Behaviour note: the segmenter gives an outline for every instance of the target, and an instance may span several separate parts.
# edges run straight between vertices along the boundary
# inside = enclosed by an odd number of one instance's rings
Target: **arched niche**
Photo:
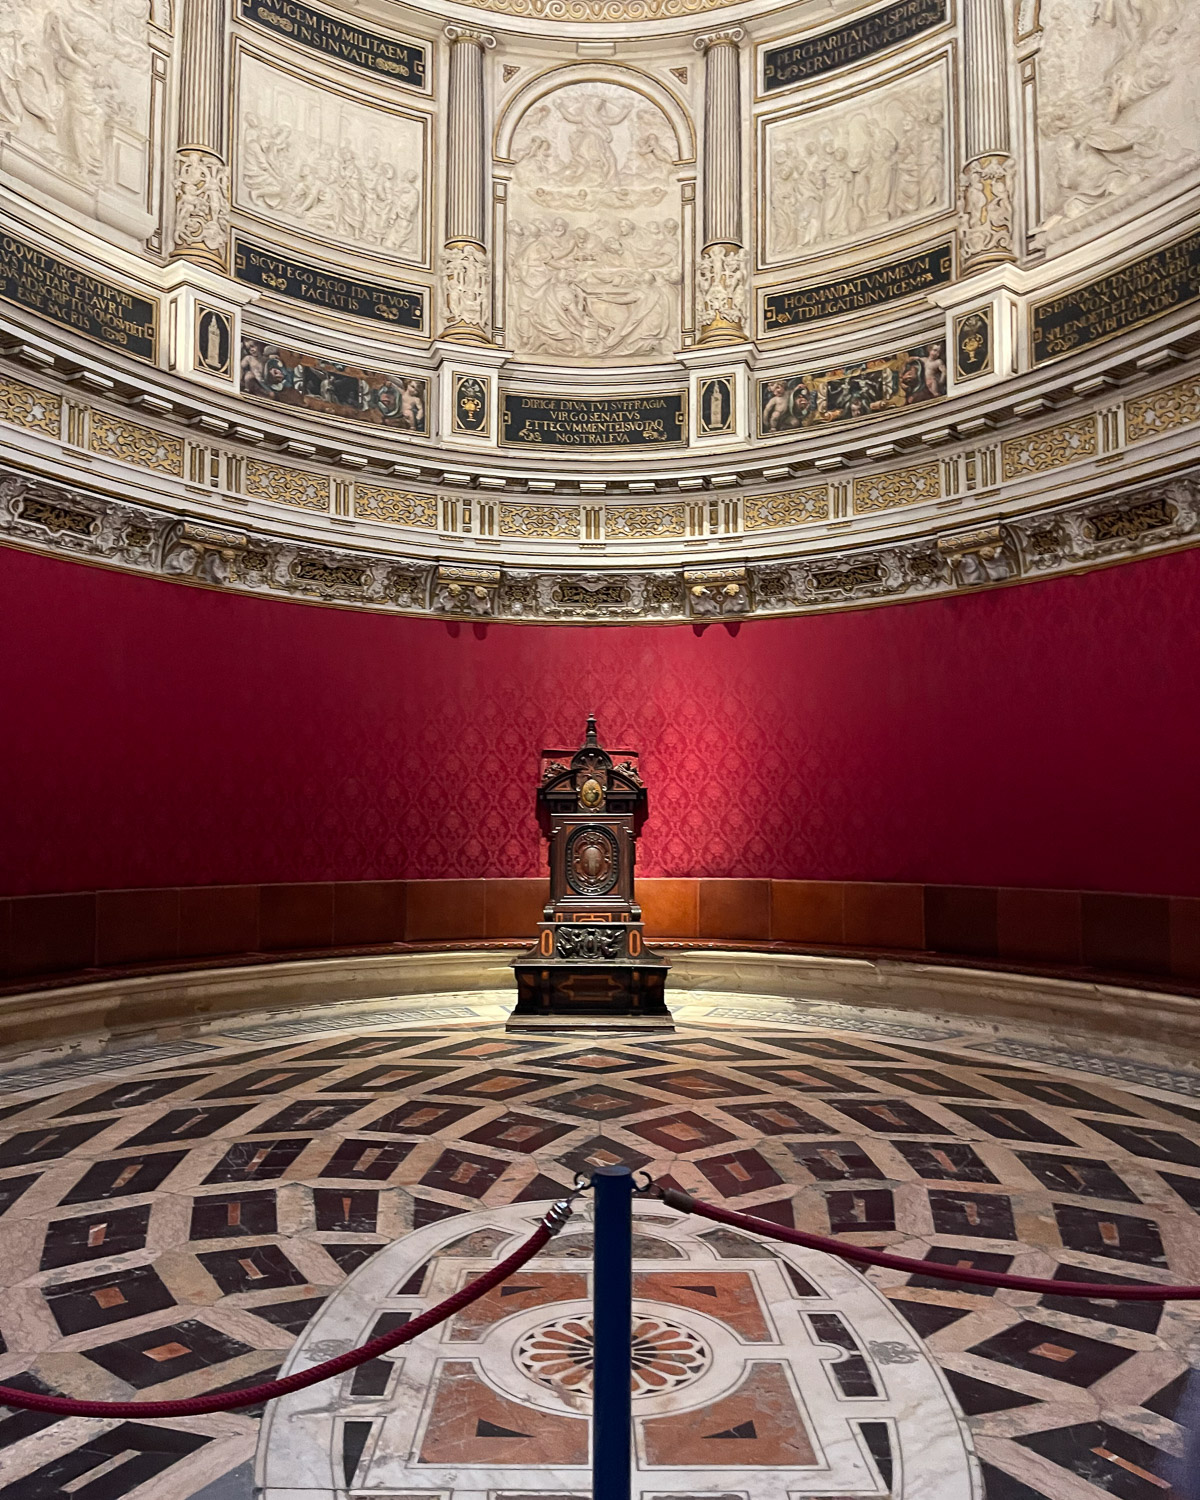
[[[690,120],[675,96],[637,69],[573,65],[535,78],[510,104],[496,126],[496,178],[503,183],[502,302],[505,339],[518,358],[543,363],[577,360],[618,364],[669,359],[681,342],[690,255],[690,219],[685,212],[683,185],[692,174],[694,139]]]

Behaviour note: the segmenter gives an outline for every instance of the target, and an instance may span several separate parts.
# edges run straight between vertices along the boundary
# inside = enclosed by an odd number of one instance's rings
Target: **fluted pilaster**
[[[964,271],[1015,258],[1013,178],[1015,165],[1011,153],[1007,33],[1005,0],[962,0],[965,144],[966,156],[962,179],[962,224],[961,243]]]
[[[446,182],[446,224],[442,272],[445,325],[442,336],[472,342],[488,342],[490,269],[486,247],[487,181],[484,76],[484,51],[496,44],[490,32],[448,24],[444,33],[450,42]]]
[[[226,0],[183,0],[180,33],[180,86],[174,180],[175,214],[173,256],[226,268],[228,258],[229,184],[226,138]]]
[[[698,37],[694,44],[705,56],[703,183],[703,245],[698,270],[700,343],[736,342],[745,337],[745,273],[741,167],[742,157],[742,133],[739,44],[745,36],[741,27],[735,27]]]

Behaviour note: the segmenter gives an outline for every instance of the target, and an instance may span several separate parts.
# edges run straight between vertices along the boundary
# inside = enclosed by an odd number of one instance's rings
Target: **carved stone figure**
[[[294,79],[249,57],[243,62],[240,106],[238,173],[238,201],[262,215],[307,232],[408,259],[419,259],[423,251],[423,130],[414,119],[364,106]]]
[[[653,358],[672,352],[678,339],[682,252],[674,173],[674,139],[669,122],[657,107],[629,89],[606,83],[569,84],[529,109],[517,128],[511,149],[514,161],[506,262],[509,336],[516,354],[530,357]]]
[[[741,247],[716,243],[705,248],[699,262],[697,280],[700,302],[699,320],[702,342],[708,343],[744,338],[745,310],[745,258]]]
[[[145,158],[149,127],[149,60],[145,26],[149,14],[146,0],[8,0],[0,9],[0,141],[17,141],[72,183],[90,189],[114,188],[139,197],[145,190]],[[42,179],[37,185],[53,188]]]
[[[960,223],[960,241],[965,264],[969,267],[975,264],[1014,258],[1015,254],[1013,208],[1013,164],[1011,156],[989,155],[968,162],[963,171],[962,207]]]
[[[229,211],[229,168],[209,154],[199,151],[180,151],[176,158],[175,197],[175,250],[201,250],[222,263],[226,261],[230,220]]]
[[[1039,65],[1039,121],[1044,229],[1053,233],[1133,192],[1142,195],[1200,161],[1200,108],[1190,75],[1200,48],[1200,8],[1187,0],[1042,0],[1040,18],[1045,35]]]
[[[780,262],[864,236],[885,226],[892,229],[948,205],[945,130],[946,106],[944,76],[939,69],[926,69],[912,77],[871,91],[865,99],[834,105],[774,123],[767,131],[766,255],[769,261]]]
[[[473,331],[486,338],[489,326],[488,305],[490,298],[490,274],[487,254],[481,247],[468,242],[457,242],[444,247],[442,261],[442,286],[447,327],[445,331],[452,335]]]

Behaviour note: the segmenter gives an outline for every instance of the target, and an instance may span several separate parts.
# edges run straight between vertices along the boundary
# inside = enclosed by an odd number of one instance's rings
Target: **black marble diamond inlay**
[[[393,1141],[384,1142],[353,1139],[343,1141],[321,1171],[321,1178],[351,1178],[382,1181],[387,1180],[412,1151],[414,1143]]]
[[[317,1229],[374,1233],[377,1227],[379,1194],[375,1191],[358,1188],[315,1188],[313,1194]]]
[[[916,1094],[937,1097],[983,1099],[995,1097],[989,1094],[935,1069],[902,1066],[890,1068],[875,1067],[859,1069],[863,1074],[876,1080],[890,1090],[902,1088]]]
[[[1166,1260],[1160,1233],[1156,1222],[1144,1218],[1055,1203],[1053,1207],[1063,1245],[1077,1251],[1150,1265],[1165,1266]]]
[[[152,1266],[141,1266],[79,1280],[42,1287],[43,1296],[62,1333],[72,1334],[174,1307],[176,1300]]]
[[[420,1180],[423,1185],[445,1191],[462,1194],[476,1199],[481,1198],[508,1167],[507,1161],[447,1149]]]
[[[255,1316],[263,1319],[294,1334],[299,1334],[325,1302],[325,1297],[314,1297],[267,1305],[255,1305],[248,1310]]]
[[[546,1147],[575,1128],[571,1125],[513,1111],[507,1113],[467,1134],[464,1139],[476,1144],[513,1152],[530,1153],[543,1151]]]
[[[204,1073],[187,1076],[171,1076],[121,1082],[70,1107],[56,1112],[57,1116],[89,1115],[110,1109],[130,1109],[159,1100],[188,1086],[206,1081],[212,1075]]]
[[[213,1439],[208,1435],[126,1421],[105,1432],[93,1434],[80,1446],[58,1456],[28,1474],[0,1488],[0,1500],[84,1500],[119,1500]]]
[[[885,1174],[858,1143],[850,1141],[831,1142],[820,1141],[816,1142],[788,1142],[788,1149],[795,1160],[818,1180],[825,1181],[848,1180],[885,1180]]]
[[[951,1135],[949,1128],[940,1124],[915,1106],[903,1100],[868,1101],[839,1099],[828,1101],[842,1113],[866,1128],[878,1133],[888,1134],[896,1132],[907,1134]]]
[[[904,1157],[921,1178],[932,1180],[951,1180],[995,1184],[999,1181],[972,1147],[964,1143],[951,1141],[931,1143],[896,1140],[891,1143]]]
[[[539,1102],[541,1107],[585,1119],[605,1120],[644,1110],[649,1105],[645,1097],[618,1090],[604,1083],[591,1083],[578,1088],[551,1096]]]
[[[364,1106],[362,1102],[306,1100],[298,1100],[292,1102],[260,1125],[253,1127],[249,1133],[268,1133],[278,1131],[312,1130],[316,1131],[330,1129]]]
[[[1040,1300],[1040,1306],[1077,1317],[1115,1326],[1133,1328],[1150,1334],[1156,1331],[1163,1316],[1164,1304],[1159,1302],[1094,1299],[1045,1295]],[[1053,1280],[1088,1284],[1139,1285],[1137,1279],[1077,1266],[1061,1264],[1055,1268]]]
[[[61,1205],[107,1200],[113,1198],[155,1192],[184,1159],[187,1153],[180,1151],[148,1153],[138,1156],[112,1159],[96,1163],[60,1201]]]
[[[1121,1429],[1104,1422],[1090,1422],[1075,1426],[1032,1433],[1017,1437],[1015,1441],[1096,1487],[1099,1491],[1125,1500],[1164,1500],[1167,1494],[1162,1479],[1165,1455],[1158,1449]]]
[[[286,1065],[281,1067],[264,1069],[235,1078],[207,1092],[202,1098],[232,1098],[258,1096],[271,1097],[304,1086],[328,1072],[329,1068],[313,1067],[291,1067]]]
[[[740,1069],[765,1083],[772,1084],[786,1090],[807,1093],[838,1093],[871,1092],[869,1086],[852,1079],[844,1073],[835,1073],[823,1068],[796,1063],[780,1062],[772,1065],[745,1066]]]
[[[431,1135],[447,1129],[459,1121],[478,1112],[478,1105],[449,1104],[441,1101],[418,1099],[406,1103],[376,1118],[358,1126],[358,1130],[369,1133]]]
[[[410,1092],[435,1079],[457,1070],[445,1067],[423,1066],[412,1062],[402,1061],[390,1064],[380,1064],[343,1079],[325,1085],[321,1092],[334,1093],[373,1093]]]
[[[642,1076],[637,1083],[673,1095],[699,1100],[722,1098],[744,1098],[762,1094],[760,1089],[750,1087],[742,1081],[733,1081],[716,1073],[698,1068],[681,1068],[662,1073]]]
[[[39,1178],[40,1174],[36,1173],[22,1176],[0,1179],[0,1215],[4,1214]]]
[[[942,1329],[953,1324],[970,1315],[969,1309],[948,1306],[931,1302],[918,1302],[900,1298],[891,1298],[891,1304],[910,1325],[919,1336],[927,1339]],[[909,1284],[921,1284],[914,1277]]]
[[[1141,1199],[1106,1162],[1088,1158],[1054,1155],[1047,1153],[1016,1152],[1018,1159],[1036,1178],[1042,1185],[1052,1190],[1090,1197],[1137,1204]]]
[[[1037,1398],[998,1386],[947,1368],[944,1373],[965,1413],[970,1416],[984,1415],[992,1412],[1003,1411],[1037,1404]]]
[[[830,1192],[826,1198],[830,1228],[833,1233],[853,1232],[871,1230],[891,1230],[896,1227],[892,1193],[887,1189],[866,1189],[859,1191]]]
[[[150,1215],[150,1204],[104,1210],[91,1214],[52,1221],[47,1228],[40,1265],[40,1270],[48,1270],[85,1261],[106,1258],[145,1247]]]
[[[284,1138],[271,1141],[240,1141],[233,1144],[223,1157],[204,1179],[205,1184],[215,1184],[273,1180],[282,1176],[311,1142],[310,1138]]]
[[[789,1101],[771,1101],[766,1103],[741,1105],[725,1103],[721,1106],[723,1111],[764,1135],[773,1136],[788,1134],[817,1135],[837,1135],[837,1128]]]
[[[973,1125],[998,1139],[1024,1141],[1041,1144],[1069,1146],[1075,1144],[1025,1109],[1014,1107],[995,1107],[956,1105],[946,1105]]]
[[[921,1258],[936,1264],[1003,1273],[1009,1272],[1014,1257],[1005,1254],[972,1250],[962,1250],[939,1246],[929,1249]],[[991,1297],[998,1290],[993,1286],[948,1280],[932,1274],[919,1273],[911,1276],[907,1285]]]
[[[65,1126],[43,1127],[32,1131],[19,1133],[0,1144],[0,1169],[36,1164],[66,1156],[115,1123],[119,1117],[113,1117]]]
[[[246,1246],[199,1253],[197,1258],[226,1294],[263,1290],[307,1283],[309,1279],[296,1268],[278,1245]]]
[[[187,1320],[133,1335],[86,1351],[86,1357],[138,1390],[168,1381],[203,1368],[217,1365],[253,1352],[250,1346],[198,1320]]]
[[[1127,1115],[1132,1112],[1077,1084],[1064,1080],[1039,1077],[1022,1078],[1005,1075],[991,1080],[1039,1102],[1061,1108],[1071,1108],[1111,1114]]]
[[[635,1171],[651,1160],[649,1156],[621,1142],[597,1135],[586,1140],[558,1159],[560,1164],[574,1174],[589,1176],[599,1166],[622,1164]]]
[[[1031,1321],[1022,1321],[971,1348],[968,1352],[974,1355],[1083,1388],[1090,1386],[1132,1357],[1135,1350]]]
[[[939,1234],[1010,1240],[1017,1239],[1010,1198],[1001,1194],[980,1194],[931,1189],[928,1195],[935,1231]]]
[[[273,1190],[245,1193],[223,1193],[194,1199],[189,1237],[194,1240],[270,1235],[277,1232],[276,1198]]]
[[[1121,1149],[1136,1157],[1190,1167],[1200,1167],[1200,1144],[1174,1131],[1104,1121],[1087,1121],[1088,1128],[1106,1137]]]
[[[244,1115],[253,1106],[246,1104],[219,1106],[192,1105],[173,1109],[123,1143],[124,1147],[161,1144],[205,1138],[214,1134]]]

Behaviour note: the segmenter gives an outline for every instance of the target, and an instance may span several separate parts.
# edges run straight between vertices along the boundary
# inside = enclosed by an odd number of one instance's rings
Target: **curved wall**
[[[1200,722],[1195,686],[1200,649],[1200,551],[1193,550],[1102,571],[917,604],[808,618],[703,627],[545,627],[404,619],[226,595],[0,549],[1,697],[9,727],[0,754],[7,809],[0,847],[0,890],[11,894],[176,885],[537,876],[542,866],[532,795],[539,748],[575,743],[591,710],[608,745],[641,748],[652,801],[639,872],[648,876],[757,876],[808,880],[901,881],[1200,894],[1200,799],[1193,758]]]

